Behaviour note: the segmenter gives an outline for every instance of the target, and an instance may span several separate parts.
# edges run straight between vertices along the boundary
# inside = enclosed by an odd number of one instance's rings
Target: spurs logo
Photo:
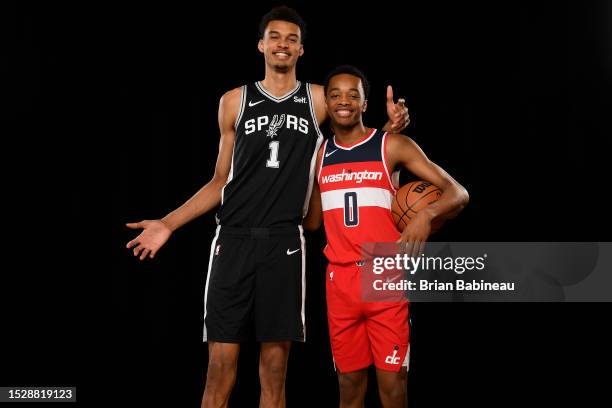
[[[267,136],[271,138],[272,138],[277,135],[277,131],[283,124],[285,120],[285,114],[282,114],[279,120],[278,115],[274,115],[274,116],[267,130]]]
[[[277,132],[282,126],[290,130],[294,130],[304,134],[308,134],[309,128],[309,122],[307,119],[297,116],[289,114],[281,114],[279,120],[279,115],[274,115],[271,124],[269,116],[261,116],[247,120],[244,124],[245,135],[248,135],[256,131],[259,132],[263,130],[266,132],[267,136],[272,137],[277,135]]]

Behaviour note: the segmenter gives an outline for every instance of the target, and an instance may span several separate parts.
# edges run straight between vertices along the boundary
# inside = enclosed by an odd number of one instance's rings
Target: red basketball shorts
[[[368,367],[372,364],[379,369],[396,372],[402,367],[408,367],[409,357],[409,309],[407,300],[388,302],[363,302],[361,296],[360,268],[356,265],[342,266],[331,264],[327,267],[326,280],[326,294],[331,345],[335,366],[341,372],[352,372]]]

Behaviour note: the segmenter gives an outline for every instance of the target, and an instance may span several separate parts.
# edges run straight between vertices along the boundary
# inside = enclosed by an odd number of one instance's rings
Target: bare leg
[[[285,383],[288,358],[291,342],[285,341],[283,342],[262,342],[260,355],[259,372],[261,388],[260,403],[260,408],[284,408],[286,403],[285,400]]]
[[[399,372],[393,372],[376,369],[380,399],[384,408],[408,408],[407,389],[407,371],[403,366]]]
[[[340,396],[340,408],[363,408],[367,386],[367,381],[368,373],[366,369],[345,373],[338,372],[338,376]]]
[[[206,384],[201,406],[203,408],[227,408],[229,399],[233,387],[235,383],[238,357],[240,348],[240,344],[215,342],[209,342],[209,357]]]

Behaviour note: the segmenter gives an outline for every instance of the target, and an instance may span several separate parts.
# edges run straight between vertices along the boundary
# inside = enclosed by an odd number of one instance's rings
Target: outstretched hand
[[[133,247],[133,255],[143,260],[148,256],[153,259],[157,252],[166,242],[172,233],[172,230],[160,220],[144,220],[137,223],[127,223],[126,226],[132,229],[143,229],[143,231],[134,239],[129,242],[126,246],[129,249]]]
[[[391,84],[387,88],[387,104],[386,102],[387,112],[391,126],[390,132],[394,133],[398,133],[407,127],[410,122],[410,120],[407,107],[405,105],[405,101],[403,98],[399,98],[397,103],[394,102],[393,94],[393,90]]]

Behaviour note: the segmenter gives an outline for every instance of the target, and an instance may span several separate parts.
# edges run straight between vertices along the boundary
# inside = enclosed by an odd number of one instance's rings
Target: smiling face
[[[339,74],[330,78],[327,89],[326,98],[326,106],[333,125],[338,125],[344,127],[352,127],[360,123],[362,119],[362,113],[366,111],[367,103],[362,82],[360,78],[350,74]]]
[[[279,20],[271,20],[267,26],[262,39],[260,39],[258,46],[260,52],[264,54],[266,64],[277,71],[286,72],[295,66],[299,57],[303,54],[303,47],[301,41],[301,34],[299,26],[293,23]]]

